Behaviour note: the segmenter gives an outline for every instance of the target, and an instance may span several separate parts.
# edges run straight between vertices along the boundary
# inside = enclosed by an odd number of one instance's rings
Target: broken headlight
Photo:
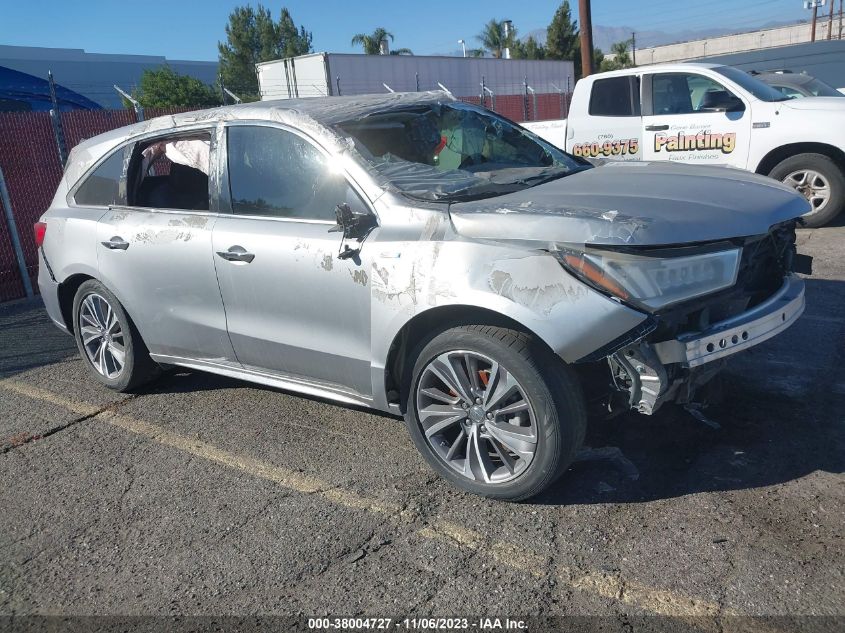
[[[658,310],[673,304],[731,287],[736,283],[742,249],[736,248],[691,254],[672,255],[669,251],[657,251],[652,254],[636,254],[589,248],[578,249],[562,246],[552,252],[567,270],[588,283],[624,301],[641,306],[649,310]],[[690,249],[678,249],[688,253]]]

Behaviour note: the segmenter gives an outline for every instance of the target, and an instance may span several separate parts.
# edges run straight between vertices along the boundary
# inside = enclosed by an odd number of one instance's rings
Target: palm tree
[[[505,30],[504,21],[499,21],[492,19],[484,26],[484,30],[475,37],[481,42],[483,48],[489,51],[494,58],[501,58],[503,54],[503,50],[511,46],[516,36],[516,29],[512,27],[507,38],[505,36]]]
[[[392,42],[394,38],[393,34],[387,31],[382,27],[378,27],[370,34],[359,33],[354,36],[351,41],[351,45],[362,45],[365,54],[372,55],[378,55],[381,51],[381,42],[389,38]]]
[[[615,60],[620,68],[628,68],[632,66],[631,59],[628,50],[632,40],[626,40],[612,44],[611,49],[611,53],[615,55]]]

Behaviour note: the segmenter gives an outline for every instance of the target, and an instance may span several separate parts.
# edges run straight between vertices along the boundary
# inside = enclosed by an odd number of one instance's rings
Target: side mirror
[[[338,258],[343,259],[356,258],[361,250],[360,244],[374,228],[378,226],[375,216],[371,213],[354,210],[346,202],[336,205],[336,212],[337,224],[328,231],[331,232],[343,232],[343,239]],[[347,240],[355,240],[359,243],[356,248],[352,248],[347,244]]]
[[[342,203],[337,205],[335,210],[336,214],[337,224],[328,231],[331,232],[342,232],[345,239],[356,239],[361,242],[377,225],[376,219],[371,213],[354,210],[346,203]]]
[[[698,111],[721,112],[741,112],[746,109],[741,99],[725,90],[712,90],[704,94]]]

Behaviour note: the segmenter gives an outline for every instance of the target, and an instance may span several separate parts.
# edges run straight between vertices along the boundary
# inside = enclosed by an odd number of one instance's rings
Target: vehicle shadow
[[[0,378],[6,378],[36,368],[65,361],[75,357],[77,351],[74,339],[61,331],[53,325],[46,313],[39,297],[32,300],[16,301],[0,304]]]

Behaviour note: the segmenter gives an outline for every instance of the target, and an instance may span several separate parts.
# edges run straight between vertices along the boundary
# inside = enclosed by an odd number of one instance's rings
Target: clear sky
[[[73,48],[82,48],[89,52],[163,55],[171,59],[217,60],[217,42],[224,39],[228,14],[236,6],[249,3],[245,0],[143,0],[139,2],[123,0],[0,0],[0,44]],[[277,18],[280,6],[288,6],[296,23],[313,32],[314,51],[359,52],[350,45],[352,35],[382,26],[395,35],[394,47],[408,47],[418,54],[450,54],[460,48],[456,40],[465,38],[469,47],[477,46],[475,36],[489,18],[512,19],[521,34],[547,26],[559,3],[555,0],[493,0],[473,1],[451,0],[386,1],[354,0],[285,0],[265,3]],[[593,0],[593,24],[608,26],[628,26],[635,29],[674,32],[712,27],[751,28],[770,21],[807,19],[809,12],[803,9],[801,0],[707,0],[698,3],[687,0]],[[570,0],[577,18],[577,0]]]

